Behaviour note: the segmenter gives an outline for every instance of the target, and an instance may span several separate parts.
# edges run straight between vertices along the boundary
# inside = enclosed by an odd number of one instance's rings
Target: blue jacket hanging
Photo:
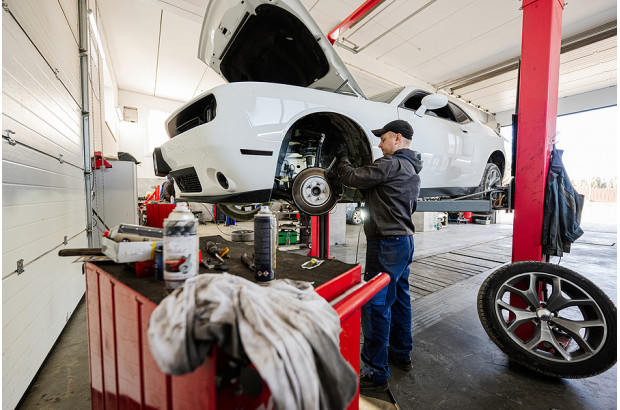
[[[562,159],[563,150],[557,150],[553,148],[551,156],[545,191],[544,215],[542,237],[542,253],[552,256],[562,256],[564,252],[569,253],[571,244],[583,234],[580,224],[582,210],[584,203],[584,196],[576,192],[572,186],[563,164]]]

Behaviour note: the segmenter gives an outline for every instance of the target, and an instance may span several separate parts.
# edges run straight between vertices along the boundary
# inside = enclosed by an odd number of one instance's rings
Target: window
[[[166,133],[165,121],[171,113],[153,109],[148,112],[147,139],[148,150],[146,154],[150,155],[156,147],[160,146],[169,139]]]
[[[454,115],[456,122],[463,124],[471,121],[471,118],[459,107],[455,104],[451,102],[448,103],[448,104],[452,111]]]

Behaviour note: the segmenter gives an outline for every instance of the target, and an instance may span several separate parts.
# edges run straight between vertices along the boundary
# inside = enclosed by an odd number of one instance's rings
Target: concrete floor
[[[507,358],[487,336],[479,321],[476,308],[476,297],[480,285],[492,269],[413,301],[414,369],[408,373],[393,368],[390,380],[391,389],[401,409],[487,409],[617,409],[617,366],[600,375],[586,379],[553,379],[538,375],[509,362]],[[67,409],[90,408],[86,307],[81,302],[18,408]],[[617,300],[617,257],[615,207],[614,203],[612,216],[602,219],[599,211],[589,209],[584,215],[592,214],[591,223],[584,219],[582,226],[586,232],[573,247],[573,251],[561,260],[561,264],[583,274],[604,290],[615,304]],[[451,225],[439,231],[415,234],[415,259],[475,246],[480,247],[511,242],[512,228],[509,216],[501,219],[507,222],[494,225]],[[364,262],[365,238],[359,227],[347,224],[347,244],[330,247],[331,256],[346,262]],[[237,229],[252,229],[250,224],[227,227],[208,224],[201,226],[200,234],[228,234]],[[386,395],[360,399],[362,408],[394,408]],[[358,235],[360,239],[359,251],[357,245]]]

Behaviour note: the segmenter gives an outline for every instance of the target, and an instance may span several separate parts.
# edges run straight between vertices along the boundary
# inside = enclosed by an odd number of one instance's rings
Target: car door
[[[449,153],[452,165],[452,171],[458,175],[459,186],[470,187],[477,186],[480,182],[480,173],[477,166],[474,162],[476,154],[476,140],[483,133],[480,129],[480,125],[473,121],[465,111],[456,104],[450,101],[447,106],[453,114],[452,125],[454,132],[451,136],[453,144],[449,144]]]
[[[468,167],[471,162],[473,145],[469,136],[470,131],[467,124],[460,124],[457,120],[450,103],[446,106],[435,110],[428,110],[420,117],[414,112],[420,107],[422,98],[430,93],[420,90],[412,93],[399,105],[399,118],[409,121],[414,129],[414,135],[412,143],[412,149],[418,151],[424,160],[423,169],[421,173],[422,187],[450,188],[457,187],[468,187],[466,175],[470,173]]]

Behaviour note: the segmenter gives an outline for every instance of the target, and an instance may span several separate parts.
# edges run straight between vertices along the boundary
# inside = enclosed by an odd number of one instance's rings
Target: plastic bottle
[[[170,292],[182,285],[185,280],[196,275],[198,271],[198,263],[199,243],[197,235],[198,221],[192,213],[185,202],[180,202],[164,221],[163,226],[164,235],[163,242],[163,273],[165,285],[165,289]]]
[[[255,215],[254,222],[254,262],[256,266],[255,275],[255,280],[259,282],[268,282],[276,278],[276,258],[277,236],[277,228],[275,215],[271,213],[268,206],[262,206],[260,211]]]

